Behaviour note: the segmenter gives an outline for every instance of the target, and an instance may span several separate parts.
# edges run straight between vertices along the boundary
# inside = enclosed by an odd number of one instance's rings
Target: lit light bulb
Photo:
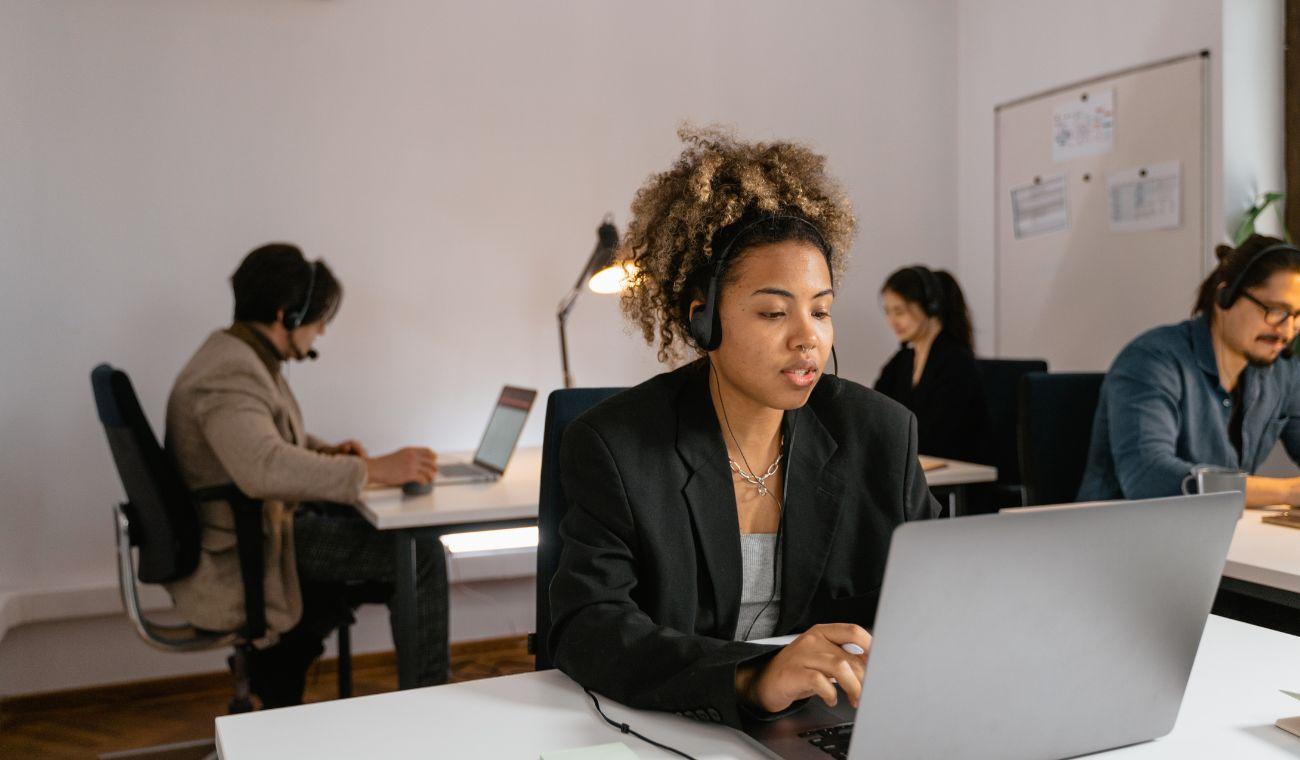
[[[626,263],[616,263],[597,272],[589,279],[588,286],[592,291],[601,294],[611,294],[620,292],[626,288],[630,280],[638,272],[634,264]]]

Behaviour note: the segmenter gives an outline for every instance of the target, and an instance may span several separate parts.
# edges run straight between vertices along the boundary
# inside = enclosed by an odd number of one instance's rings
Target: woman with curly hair
[[[831,318],[834,285],[856,225],[848,201],[825,172],[824,157],[787,142],[745,143],[714,130],[682,132],[686,148],[671,170],[651,177],[635,196],[627,238],[638,270],[622,306],[666,362],[693,353],[698,359],[609,399],[573,422],[562,441],[561,472],[569,507],[561,525],[562,557],[550,590],[553,622],[549,641],[554,662],[578,682],[633,707],[666,710],[737,727],[743,715],[764,718],[796,709],[812,695],[836,703],[835,679],[856,705],[891,532],[901,522],[939,514],[918,463],[915,420],[905,408],[866,387],[825,374],[834,336]],[[781,648],[748,640],[798,633],[794,642]]]

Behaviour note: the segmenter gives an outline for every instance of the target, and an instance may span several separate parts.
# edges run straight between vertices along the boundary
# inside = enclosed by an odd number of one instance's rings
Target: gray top
[[[740,609],[737,628],[733,638],[737,640],[751,640],[771,637],[775,630],[779,615],[780,601],[779,559],[777,555],[777,534],[771,533],[740,534],[742,565],[742,588]]]

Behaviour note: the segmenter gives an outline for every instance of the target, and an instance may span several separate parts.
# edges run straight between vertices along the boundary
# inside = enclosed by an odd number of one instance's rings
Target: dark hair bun
[[[1225,244],[1220,244],[1215,247],[1214,252],[1216,257],[1219,262],[1225,261],[1236,249],[1229,245]]]

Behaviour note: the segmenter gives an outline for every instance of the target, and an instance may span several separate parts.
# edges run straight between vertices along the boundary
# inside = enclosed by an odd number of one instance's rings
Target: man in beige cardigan
[[[323,649],[323,640],[339,623],[345,604],[337,595],[342,581],[374,581],[390,598],[395,566],[391,542],[363,520],[353,508],[365,486],[431,482],[437,468],[434,452],[424,448],[406,448],[372,459],[356,440],[332,445],[306,433],[299,407],[280,369],[287,359],[316,358],[312,345],[338,310],[343,289],[323,261],[308,262],[292,244],[268,244],[249,253],[231,278],[235,304],[234,325],[211,334],[182,370],[175,383],[167,407],[166,444],[187,486],[194,490],[231,483],[252,498],[263,500],[266,620],[272,645],[256,653],[251,674],[255,691],[266,707],[301,703],[306,670]],[[194,626],[212,630],[234,630],[244,623],[243,596],[231,508],[224,500],[201,503],[201,556],[195,573],[168,586],[179,612]],[[447,578],[441,543],[431,539],[417,544],[418,616],[421,639],[420,685],[443,683],[447,676]]]

